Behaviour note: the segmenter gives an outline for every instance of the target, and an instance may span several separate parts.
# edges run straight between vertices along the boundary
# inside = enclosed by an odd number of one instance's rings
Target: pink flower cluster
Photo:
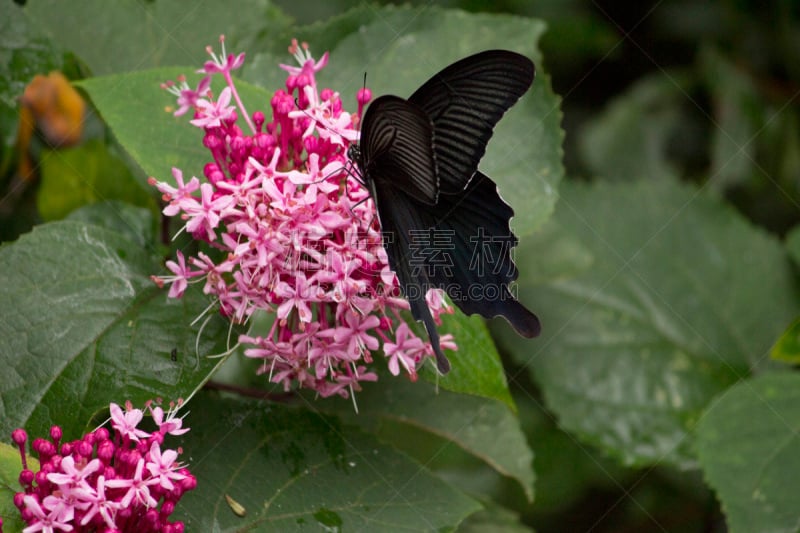
[[[185,530],[182,522],[170,522],[169,518],[184,493],[195,488],[197,480],[177,460],[180,450],[161,449],[166,434],[180,435],[188,431],[172,411],[165,413],[161,407],[147,404],[158,429],[151,434],[137,427],[143,418],[143,411],[126,404],[125,411],[113,402],[110,406],[113,435],[105,428],[100,428],[72,442],[61,443],[62,431],[57,425],[50,429],[50,440],[36,438],[30,447],[39,457],[40,467],[37,473],[28,468],[26,452],[27,433],[20,428],[12,432],[12,439],[19,448],[23,467],[19,480],[24,490],[15,495],[14,502],[27,526],[23,533],[66,531],[86,532],[101,531],[110,533],[143,532],[181,533]]]
[[[338,394],[346,398],[364,382],[378,379],[367,366],[382,345],[392,375],[404,370],[413,380],[422,361],[433,354],[430,344],[419,339],[399,313],[409,305],[400,295],[397,279],[389,267],[373,202],[367,189],[352,175],[346,155],[349,144],[358,141],[357,121],[372,94],[365,88],[357,92],[358,115],[345,112],[339,94],[330,89],[317,89],[316,75],[328,62],[327,52],[317,61],[309,54],[307,45],[294,42],[290,48],[300,66],[279,65],[288,73],[285,90],[278,90],[271,99],[272,121],[265,124],[265,115],[260,111],[247,115],[229,72],[243,64],[245,54],[225,56],[224,39],[222,56],[214,55],[201,71],[207,74],[194,91],[184,81],[166,86],[178,99],[177,116],[193,108],[192,124],[205,130],[203,142],[214,160],[204,166],[204,183],[194,176],[186,183],[181,170],[172,168],[176,186],[150,178],[168,203],[163,212],[169,216],[181,215],[187,232],[218,251],[214,254],[201,252],[187,261],[181,252],[167,266],[173,275],[152,278],[160,285],[171,283],[169,297],[181,297],[190,281],[204,281],[204,293],[214,296],[224,317],[243,324],[257,311],[267,311],[274,319],[270,329],[260,334],[239,336],[246,356],[264,360],[259,370],[288,390],[293,386],[307,387],[324,396]],[[438,290],[428,292],[428,303],[435,318],[451,310]],[[222,74],[227,84],[215,100],[209,89],[211,74]],[[244,133],[236,123],[241,112],[250,134]],[[445,334],[441,346],[456,349],[451,337]]]

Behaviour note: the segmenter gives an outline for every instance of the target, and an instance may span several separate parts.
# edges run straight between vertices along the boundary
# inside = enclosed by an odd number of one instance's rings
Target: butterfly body
[[[424,323],[436,356],[439,372],[446,373],[451,365],[440,349],[439,336],[425,297],[429,288],[442,288],[465,314],[479,314],[487,318],[502,316],[524,337],[539,335],[540,325],[537,317],[516,300],[508,288],[519,274],[511,258],[511,249],[518,242],[508,226],[514,210],[500,198],[495,182],[477,169],[497,120],[527,91],[534,78],[534,64],[524,56],[509,51],[491,50],[470,56],[447,67],[424,84],[407,100],[391,95],[378,97],[367,109],[362,120],[360,145],[351,147],[349,155],[357,166],[375,202],[390,266],[397,276],[414,318]]]

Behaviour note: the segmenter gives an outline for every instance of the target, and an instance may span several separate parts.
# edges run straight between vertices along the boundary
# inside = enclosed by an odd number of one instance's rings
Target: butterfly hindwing
[[[433,126],[429,117],[417,106],[401,98],[388,95],[377,98],[369,107],[364,116],[361,133],[361,156],[366,168],[361,170],[372,178],[386,182],[380,184],[399,188],[422,203],[432,205],[436,203],[438,194],[438,182],[433,149]]]
[[[510,286],[518,278],[518,271],[512,257],[512,249],[517,243],[517,239],[511,231],[509,223],[514,211],[500,196],[496,185],[487,175],[477,172],[461,195],[441,195],[435,215],[426,222],[440,238],[436,241],[440,250],[433,253],[446,259],[449,254],[451,261],[438,258],[439,266],[452,265],[448,268],[430,268],[428,278],[435,285],[445,289],[453,302],[466,314],[479,314],[487,319],[503,315],[520,335],[530,338],[540,333],[540,324],[537,317],[518,302],[510,291]]]
[[[434,124],[434,146],[441,192],[452,193],[463,189],[475,173],[496,124],[502,116],[529,88],[535,75],[534,64],[527,58],[517,53],[503,50],[489,50],[465,58],[450,65],[434,76],[413,93],[408,101],[420,107],[430,118]]]
[[[372,182],[373,194],[381,226],[383,245],[387,252],[390,266],[397,276],[401,291],[410,304],[410,310],[415,320],[421,320],[424,324],[436,357],[438,370],[443,373],[449,372],[450,363],[441,350],[438,332],[425,297],[427,290],[436,286],[436,281],[428,278],[425,268],[419,269],[411,255],[415,236],[419,228],[425,228],[429,221],[425,215],[426,207],[394,187],[386,187],[378,192]]]

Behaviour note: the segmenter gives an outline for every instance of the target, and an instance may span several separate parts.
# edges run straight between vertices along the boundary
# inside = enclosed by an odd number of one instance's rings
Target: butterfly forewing
[[[408,101],[422,108],[434,123],[434,146],[441,192],[450,193],[463,189],[475,173],[496,124],[502,116],[529,88],[534,78],[535,70],[533,63],[526,57],[513,52],[501,50],[490,50],[473,55],[450,65],[429,80],[411,95]]]
[[[429,117],[417,106],[395,96],[382,96],[374,101],[366,111],[362,125],[361,138],[361,157],[366,168],[361,169],[382,186],[392,186],[400,189],[421,202],[430,205],[435,204],[438,196],[438,182],[433,145],[433,126]]]

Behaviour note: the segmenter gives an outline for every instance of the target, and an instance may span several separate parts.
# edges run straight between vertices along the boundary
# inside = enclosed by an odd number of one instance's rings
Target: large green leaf
[[[565,185],[555,220],[581,240],[595,258],[590,269],[568,279],[555,281],[542,288],[521,288],[521,295],[542,318],[543,334],[535,343],[522,344],[514,336],[503,335],[516,360],[533,370],[550,407],[559,416],[561,425],[609,451],[629,465],[665,461],[685,467],[695,465],[689,433],[711,398],[768,361],[768,350],[780,332],[798,314],[794,277],[782,247],[721,202],[694,189],[668,181],[643,181],[625,184]]]
[[[514,229],[521,236],[529,234],[550,216],[556,199],[556,187],[563,175],[559,99],[551,90],[549,78],[544,71],[537,43],[545,29],[544,23],[538,20],[503,15],[471,14],[454,10],[443,10],[429,5],[420,7],[360,7],[330,21],[292,30],[292,35],[307,41],[317,57],[327,50],[331,52],[328,67],[320,73],[320,84],[340,91],[346,107],[355,108],[355,95],[367,74],[367,84],[375,96],[388,93],[407,97],[419,86],[445,66],[472,53],[491,48],[513,49],[533,59],[537,67],[537,77],[530,91],[500,120],[480,167],[498,183],[502,196],[515,208]],[[253,63],[245,67],[245,79],[269,86],[282,85],[284,77],[274,66],[276,61],[289,62],[285,54],[277,55],[275,51],[285,49],[289,34],[273,48],[272,53],[257,57]]]
[[[156,228],[151,211],[133,206],[121,201],[105,201],[85,206],[70,213],[68,220],[77,221],[96,226],[100,226],[123,235],[141,247],[145,247],[156,240]]]
[[[114,73],[168,65],[200,65],[209,58],[205,51],[206,45],[212,45],[218,50],[218,35],[224,31],[229,52],[237,47],[246,48],[260,32],[271,34],[288,23],[287,18],[266,0],[236,0],[228,2],[205,0],[188,4],[161,0],[150,2],[122,0],[109,3],[102,0],[83,0],[79,2],[61,2],[57,0],[31,0],[26,5],[27,14],[42,26],[57,42],[83,59],[96,75]]]
[[[800,462],[797,451],[800,446],[800,376],[788,373],[780,374],[776,373],[741,382],[724,393],[710,405],[697,427],[697,449],[699,460],[709,484],[716,490],[732,533],[757,531],[794,532],[800,528],[800,508],[797,504],[797,496],[800,491]]]
[[[39,227],[16,242],[0,247],[0,301],[7,303],[0,308],[0,361],[4,362],[0,378],[0,435],[8,435],[13,428],[24,426],[32,434],[45,434],[51,424],[60,424],[69,438],[77,438],[93,415],[113,401],[119,403],[129,399],[139,404],[156,397],[171,399],[189,396],[208,376],[215,363],[204,355],[223,352],[226,326],[220,318],[212,316],[203,329],[191,323],[208,305],[200,290],[190,290],[181,301],[168,300],[165,292],[155,287],[149,276],[162,270],[149,252],[124,234],[79,222],[64,221]],[[175,349],[177,361],[170,356]]]
[[[169,67],[137,72],[92,78],[80,82],[79,86],[87,91],[94,104],[121,144],[146,173],[164,181],[173,182],[171,171],[172,167],[180,168],[187,175],[186,180],[193,175],[202,176],[203,165],[211,160],[211,155],[202,143],[203,130],[189,124],[191,113],[176,117],[171,113],[175,110],[175,97],[158,87],[163,82],[176,79],[180,74],[186,74],[190,84],[196,84],[201,75],[191,73],[195,68],[185,67]],[[267,106],[272,93],[237,80],[237,88],[244,103],[250,113]],[[212,87],[217,93],[222,89],[221,80],[213,80]]]
[[[198,490],[188,493],[177,508],[176,517],[185,520],[188,531],[448,531],[481,506],[443,482],[419,464],[356,428],[344,425],[336,418],[303,410],[250,402],[226,401],[216,397],[201,395],[192,405],[192,413],[186,420],[192,427],[183,445],[191,462],[191,470],[198,479]],[[246,515],[239,517],[231,511],[226,495],[245,508]],[[202,426],[193,420],[203,420]]]
[[[439,328],[441,333],[451,333],[458,346],[458,351],[446,353],[452,364],[451,372],[442,378],[433,368],[433,365],[426,366],[420,374],[427,381],[439,384],[445,389],[456,392],[498,400],[506,404],[513,411],[517,410],[509,392],[504,368],[496,347],[483,319],[476,316],[468,317],[456,309],[455,314],[442,316],[443,325]],[[424,339],[427,335],[417,323],[418,334]]]
[[[529,501],[533,499],[534,474],[532,465],[533,455],[521,430],[519,421],[514,411],[508,405],[496,400],[438,390],[434,386],[420,382],[412,383],[405,379],[396,379],[389,382],[383,381],[376,384],[364,384],[364,390],[357,394],[358,416],[354,415],[350,403],[342,403],[318,406],[324,409],[339,407],[341,416],[352,417],[352,421],[370,427],[375,424],[398,423],[411,426],[440,437],[443,441],[440,447],[424,451],[425,456],[417,455],[417,459],[426,464],[434,461],[444,448],[454,444],[489,465],[497,472],[518,481]]]
[[[579,140],[579,148],[582,159],[592,174],[609,180],[660,179],[677,176],[679,171],[668,157],[668,147],[683,119],[681,108],[685,96],[681,86],[687,83],[686,77],[673,73],[666,76],[659,73],[638,81],[625,92],[611,101],[604,111],[586,123]]]

